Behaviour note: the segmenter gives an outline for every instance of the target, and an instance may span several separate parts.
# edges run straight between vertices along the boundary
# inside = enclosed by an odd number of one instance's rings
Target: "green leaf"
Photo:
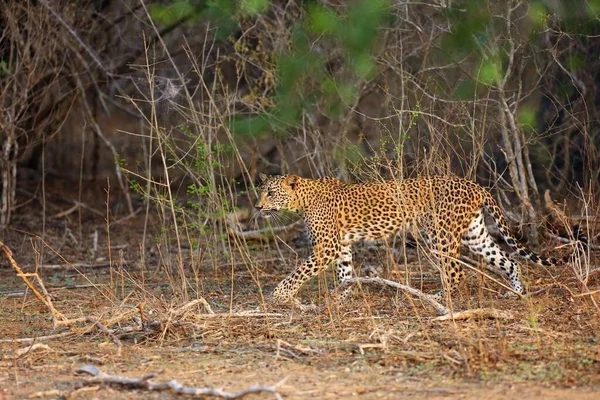
[[[455,91],[456,95],[457,95],[458,99],[467,101],[469,100],[473,100],[475,92],[475,82],[471,79],[466,79],[459,84]]]
[[[480,81],[487,85],[494,85],[500,82],[502,78],[502,69],[500,61],[492,57],[482,62],[479,69],[478,77]]]
[[[571,72],[575,72],[579,70],[585,65],[585,61],[581,56],[576,54],[569,57],[568,57],[567,61],[568,67]]]
[[[154,21],[160,24],[168,26],[174,25],[176,23],[181,20],[190,18],[199,13],[199,11],[196,6],[191,4],[189,0],[179,0],[170,5],[156,4],[151,5],[150,10],[150,14]]]
[[[537,28],[541,28],[545,26],[547,18],[547,11],[545,6],[542,1],[533,1],[527,11],[528,18]]]
[[[260,116],[242,117],[234,118],[233,122],[230,125],[230,129],[234,136],[260,137],[260,136],[268,131],[270,127],[269,121],[265,116],[259,115]]]
[[[588,0],[586,2],[589,16],[592,18],[598,18],[598,17],[600,13],[600,0]]]
[[[365,54],[361,54],[354,59],[352,63],[353,69],[357,76],[365,80],[369,79],[373,74],[374,68],[375,70],[375,65],[370,55],[367,53]]]
[[[9,75],[10,73],[7,62],[5,60],[1,60],[0,63],[0,77],[4,77]]]
[[[242,15],[247,16],[255,16],[265,11],[269,8],[270,4],[270,0],[241,0],[240,6]]]
[[[322,6],[314,6],[309,9],[308,16],[308,28],[314,33],[318,35],[332,33],[338,30],[340,26],[340,19],[336,13]]]
[[[239,28],[238,23],[235,18],[236,8],[235,0],[210,0],[206,2],[206,7],[203,13],[203,16],[210,20],[217,29],[216,37],[220,40],[225,40],[234,32]]]
[[[474,50],[486,45],[490,38],[486,31],[493,22],[489,10],[488,2],[485,0],[469,0],[471,1],[461,2],[461,7],[448,7],[444,12],[446,15],[447,20],[451,22],[451,32],[443,38],[442,47],[457,60],[466,56]]]
[[[517,113],[517,123],[525,130],[530,131],[535,130],[536,122],[536,114],[535,110],[531,107],[527,106],[521,106]]]
[[[338,89],[339,95],[343,102],[348,106],[353,106],[356,101],[359,95],[359,90],[356,85],[348,84],[341,84]]]
[[[363,0],[350,7],[346,21],[343,23],[348,27],[345,29],[340,29],[337,33],[341,40],[344,46],[351,55],[358,56],[371,51],[372,47],[386,11],[388,4],[388,0]]]

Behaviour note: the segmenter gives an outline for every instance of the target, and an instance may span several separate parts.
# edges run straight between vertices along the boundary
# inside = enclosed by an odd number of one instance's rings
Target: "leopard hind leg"
[[[485,224],[482,210],[480,210],[473,218],[462,239],[462,243],[473,253],[482,256],[492,271],[507,278],[511,283],[512,289],[521,294],[524,293],[524,288],[520,278],[520,266],[510,258],[509,254],[502,250],[489,233]]]
[[[445,234],[438,231],[426,232],[426,239],[433,254],[435,259],[439,262],[440,266],[442,289],[434,295],[437,300],[443,300],[447,295],[451,295],[457,288],[459,283],[464,277],[464,272],[461,263],[457,260],[460,256],[460,239],[449,233]]]
[[[337,262],[336,272],[339,285],[343,285],[347,280],[352,278],[353,274],[352,257],[352,252],[351,245],[347,244],[343,244],[341,248]],[[346,288],[339,294],[338,299],[339,301],[343,301],[347,300],[350,296],[352,291],[352,286]]]

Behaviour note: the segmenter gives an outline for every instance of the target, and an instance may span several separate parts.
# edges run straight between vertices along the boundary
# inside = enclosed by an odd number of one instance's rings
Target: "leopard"
[[[450,175],[430,176],[406,179],[397,179],[358,183],[346,183],[331,177],[313,179],[292,175],[259,175],[258,198],[255,207],[258,214],[267,218],[282,210],[300,214],[304,220],[312,245],[312,253],[274,288],[270,298],[274,304],[300,303],[296,297],[299,290],[306,281],[335,263],[338,283],[342,285],[353,277],[352,245],[360,241],[381,241],[403,232],[420,233],[427,243],[434,260],[440,265],[442,289],[433,295],[438,299],[453,293],[465,275],[459,258],[461,246],[483,259],[491,271],[507,279],[516,293],[521,295],[525,292],[517,257],[543,267],[557,266],[557,259],[540,256],[523,245],[511,234],[502,211],[490,192],[474,181]],[[512,253],[505,251],[489,232],[483,216],[490,215],[502,239]],[[346,297],[349,293],[347,289],[340,297]]]

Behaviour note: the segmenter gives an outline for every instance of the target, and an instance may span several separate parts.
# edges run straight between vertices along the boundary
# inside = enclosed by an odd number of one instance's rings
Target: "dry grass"
[[[430,96],[418,79],[391,62],[402,60],[404,47],[389,37],[393,46],[378,56],[378,61],[403,79],[392,92],[383,73],[371,83],[383,89],[372,116],[359,103],[371,95],[366,83],[345,118],[329,122],[329,132],[322,133],[317,111],[287,138],[272,144],[295,153],[272,166],[257,138],[244,143],[228,129],[230,116],[249,106],[241,93],[187,46],[190,68],[187,76],[180,72],[154,25],[155,41],[144,41],[145,59],[136,63],[146,81],[135,83],[140,93],[122,98],[141,118],[142,133],[144,157],[138,165],[117,165],[117,172],[126,174],[133,192],[120,180],[118,186],[126,195],[128,216],[116,218],[110,205],[115,189],[101,188],[97,193],[43,188],[49,192],[40,202],[24,206],[2,238],[25,273],[37,273],[49,292],[43,303],[24,288],[22,280],[7,268],[0,271],[0,397],[19,398],[35,394],[40,397],[161,398],[164,394],[127,391],[87,382],[74,372],[83,365],[95,364],[108,374],[137,378],[161,371],[160,377],[199,387],[217,386],[235,392],[255,384],[273,385],[287,378],[278,389],[285,398],[357,396],[395,398],[402,394],[418,397],[591,398],[600,384],[599,276],[594,250],[578,254],[569,267],[554,269],[524,267],[530,296],[523,299],[503,299],[504,287],[475,270],[469,271],[467,281],[452,303],[452,310],[486,309],[506,317],[439,321],[434,309],[415,298],[386,287],[362,285],[348,305],[328,304],[326,292],[334,287],[332,275],[325,274],[307,284],[301,294],[304,303],[316,305],[319,311],[273,310],[266,299],[271,290],[310,251],[279,233],[264,241],[263,221],[254,221],[242,235],[236,222],[223,217],[254,201],[253,184],[259,165],[290,171],[300,163],[315,175],[402,177],[406,172],[447,173],[458,164],[464,175],[474,177],[481,165],[499,186],[529,193],[532,176],[528,159],[521,160],[521,177],[507,182],[485,152],[489,139],[487,122],[492,114],[514,119],[519,101],[530,94],[520,92],[513,108],[507,109],[503,88],[490,88],[483,97],[457,105]],[[382,277],[430,292],[439,288],[438,274],[419,250],[397,251],[387,246],[357,249],[355,268],[376,265]],[[350,162],[346,154],[356,118],[389,134],[389,142],[377,144],[365,137],[364,150],[373,156]],[[597,219],[594,187],[575,196],[592,239]],[[513,222],[531,222],[534,203],[525,198],[525,219],[516,214]],[[53,326],[47,304],[52,304],[67,323]],[[173,78],[162,77],[156,65],[170,63]],[[186,85],[191,76],[197,81],[202,101]],[[84,206],[63,205],[61,198],[72,198]],[[508,143],[507,148],[516,146],[527,156],[526,143]],[[427,19],[433,33],[447,28]],[[141,199],[142,206],[133,211],[131,196]],[[169,113],[182,123],[176,126],[166,122]],[[105,199],[106,209],[99,212],[96,199]],[[257,150],[249,161],[243,146]],[[494,109],[499,94],[506,107]],[[570,232],[570,219],[559,222]],[[508,197],[502,189],[499,196],[508,205]],[[235,170],[241,182],[231,182]],[[214,45],[207,38],[207,54]],[[424,50],[431,43],[418,43]]]
[[[123,345],[119,352],[113,338],[89,323],[52,330],[48,309],[32,294],[6,294],[23,289],[20,279],[7,269],[1,271],[2,291],[0,306],[2,310],[0,380],[8,397],[21,397],[43,391],[58,391],[53,395],[78,395],[86,378],[73,374],[81,365],[96,364],[109,374],[136,377],[162,370],[160,379],[175,379],[188,386],[221,387],[228,391],[242,390],[254,384],[272,385],[287,377],[279,390],[284,398],[343,396],[355,393],[393,398],[399,390],[421,396],[456,395],[466,390],[473,399],[494,387],[522,387],[526,393],[539,396],[584,395],[600,383],[600,321],[592,299],[598,300],[599,293],[585,293],[569,268],[559,270],[525,269],[531,292],[546,287],[540,294],[522,300],[500,298],[503,288],[472,272],[453,304],[455,310],[484,307],[510,313],[512,319],[473,319],[466,321],[435,321],[436,311],[412,298],[394,290],[363,286],[348,304],[339,307],[329,306],[319,313],[284,310],[263,310],[263,296],[288,272],[297,257],[307,252],[306,248],[279,248],[251,243],[249,266],[235,262],[246,259],[246,252],[222,253],[216,270],[208,261],[197,271],[202,277],[203,296],[188,304],[168,281],[169,272],[157,256],[140,266],[135,244],[140,242],[144,227],[140,222],[131,221],[111,227],[111,245],[129,244],[131,249],[122,255],[126,268],[113,268],[113,280],[122,282],[114,292],[107,268],[80,271],[38,269],[56,308],[71,319],[97,317]],[[430,291],[438,287],[437,272],[426,264],[406,264],[392,258],[397,266],[389,271],[388,278],[403,282],[408,267],[411,285]],[[310,282],[302,293],[304,301],[326,306],[323,287],[333,279],[328,274]],[[149,393],[124,392],[101,385],[85,387],[101,399],[116,396],[148,398]],[[384,252],[362,249],[357,253],[357,265],[391,262]],[[27,243],[13,251],[27,267]],[[119,324],[108,321],[133,309],[128,319],[121,318]],[[588,278],[589,287],[597,286],[598,274]],[[39,338],[27,343],[9,341],[21,338]],[[416,249],[408,250],[410,260],[417,258]],[[69,336],[42,339],[67,331]],[[63,239],[49,237],[46,242],[50,245]],[[80,260],[78,254],[66,255],[66,259]],[[188,263],[194,256],[189,251],[183,261]],[[177,252],[176,246],[162,251]],[[495,397],[508,395],[496,390]]]

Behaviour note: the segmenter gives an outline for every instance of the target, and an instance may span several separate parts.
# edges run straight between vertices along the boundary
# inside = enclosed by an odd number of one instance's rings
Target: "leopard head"
[[[296,212],[300,211],[299,197],[297,191],[297,185],[300,178],[294,175],[278,175],[268,176],[262,173],[258,175],[260,180],[259,189],[259,197],[255,207],[262,216],[269,217],[280,210],[286,210]]]

